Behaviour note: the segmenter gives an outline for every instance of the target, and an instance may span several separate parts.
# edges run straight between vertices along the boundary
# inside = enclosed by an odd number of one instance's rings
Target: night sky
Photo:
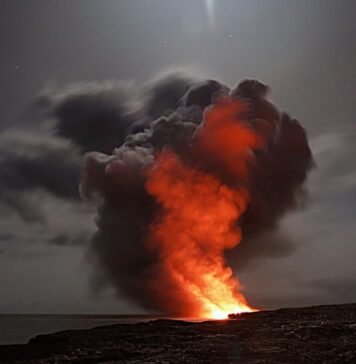
[[[240,80],[249,77],[260,79],[271,87],[273,101],[297,118],[306,128],[317,167],[312,171],[308,181],[309,196],[303,209],[287,215],[280,225],[280,237],[291,240],[289,252],[275,256],[260,251],[254,261],[239,272],[239,278],[245,286],[245,295],[254,306],[267,308],[356,301],[356,243],[355,233],[356,197],[356,144],[355,108],[356,50],[354,38],[356,33],[356,2],[352,0],[218,0],[212,1],[193,0],[0,0],[0,309],[0,313],[126,313],[143,311],[124,297],[116,297],[110,289],[94,294],[89,285],[90,258],[85,247],[95,227],[93,207],[83,204],[79,199],[67,197],[76,194],[76,174],[65,174],[66,186],[64,193],[60,167],[67,171],[81,163],[79,156],[72,156],[69,167],[59,157],[68,153],[67,145],[60,143],[48,133],[52,124],[40,110],[45,96],[56,90],[57,94],[68,92],[69,85],[84,82],[95,84],[105,81],[125,80],[134,86],[144,84],[166,72],[182,70],[194,76],[214,78],[232,87]],[[36,167],[24,163],[24,154],[33,161],[42,150],[52,158],[43,162],[50,170],[51,161],[59,166],[56,182],[40,179],[36,173]],[[26,170],[26,180],[21,181],[18,172]]]

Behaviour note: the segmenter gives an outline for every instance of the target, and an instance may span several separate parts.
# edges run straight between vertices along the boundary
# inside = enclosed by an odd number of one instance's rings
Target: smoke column
[[[138,123],[142,128],[132,127],[123,144],[114,150],[111,156],[96,152],[86,154],[81,191],[83,196],[98,202],[98,229],[92,240],[91,257],[96,268],[94,283],[98,288],[107,282],[114,285],[120,294],[126,294],[144,307],[176,316],[224,318],[229,312],[253,311],[242,293],[242,287],[226,261],[225,252],[236,248],[241,241],[247,248],[249,240],[278,228],[278,221],[289,210],[297,207],[300,197],[304,196],[303,184],[313,163],[305,132],[298,122],[279,110],[266,98],[269,88],[258,80],[245,80],[232,90],[216,81],[210,80],[192,84],[177,101],[177,93],[171,93],[175,101],[167,100],[168,105],[177,104],[176,110],[165,110],[164,115],[155,119],[148,118]],[[159,104],[161,109],[164,104],[161,93],[154,90],[153,94],[160,95]],[[156,109],[151,96],[149,109]]]

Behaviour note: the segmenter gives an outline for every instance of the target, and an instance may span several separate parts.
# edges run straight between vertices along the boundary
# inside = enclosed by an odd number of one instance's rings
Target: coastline
[[[187,362],[198,363],[324,363],[354,363],[356,359],[356,304],[345,304],[299,308],[288,308],[270,311],[262,311],[237,315],[235,319],[215,321],[193,322],[178,320],[159,319],[152,321],[129,324],[117,324],[84,330],[69,330],[47,335],[39,335],[32,339],[26,345],[0,345],[0,362],[5,364],[22,363],[114,363],[118,362],[129,363],[159,363],[168,362],[183,363]]]

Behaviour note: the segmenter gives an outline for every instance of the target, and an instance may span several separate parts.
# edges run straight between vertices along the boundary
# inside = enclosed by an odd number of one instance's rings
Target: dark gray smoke
[[[253,177],[251,202],[240,223],[244,238],[240,245],[227,256],[231,265],[242,269],[264,257],[277,257],[291,254],[296,247],[291,240],[278,230],[278,223],[285,213],[298,207],[305,199],[304,182],[313,163],[305,132],[299,123],[281,111],[267,98],[269,87],[256,80],[245,80],[232,89],[214,80],[198,80],[183,73],[173,73],[141,87],[125,82],[84,83],[44,92],[35,103],[42,118],[37,130],[15,129],[0,133],[0,215],[12,210],[26,223],[36,222],[53,225],[44,240],[51,244],[62,245],[84,244],[88,233],[83,224],[90,214],[78,207],[78,182],[82,173],[81,193],[85,198],[93,200],[97,205],[97,230],[91,240],[90,255],[94,267],[93,284],[99,288],[111,283],[119,293],[130,297],[144,307],[159,310],[159,299],[153,297],[151,284],[160,273],[157,255],[147,249],[148,228],[160,209],[153,197],[148,194],[145,188],[146,177],[145,172],[153,163],[155,153],[166,148],[174,150],[184,161],[215,175],[226,184],[235,184],[215,162],[212,157],[192,151],[192,141],[198,128],[204,127],[204,112],[223,95],[242,99],[251,106],[245,117],[252,127],[260,127],[264,122],[272,126],[273,134],[265,151],[255,151],[256,163],[249,171]],[[74,211],[69,228],[64,230],[55,223],[60,217],[56,214],[50,217],[52,201],[39,199],[37,193],[44,192],[63,204]],[[85,153],[83,169],[80,159]]]
[[[182,73],[175,73],[161,78],[140,88],[132,82],[107,81],[103,82],[79,83],[62,87],[47,88],[37,97],[26,116],[26,124],[19,123],[15,128],[3,131],[0,135],[0,216],[12,218],[17,224],[7,224],[9,232],[15,234],[17,240],[24,222],[28,235],[32,235],[29,230],[33,228],[35,238],[27,237],[29,241],[42,241],[60,245],[73,245],[84,244],[87,240],[88,232],[91,228],[89,223],[87,229],[83,227],[83,221],[90,219],[90,208],[82,209],[75,207],[80,204],[79,193],[79,183],[82,164],[81,158],[84,153],[92,150],[111,153],[114,147],[121,145],[128,135],[132,134],[135,128],[144,131],[143,125],[149,125],[154,119],[152,115],[154,110],[173,108],[193,82],[192,78]],[[70,220],[74,227],[66,228],[69,224],[60,223],[73,208]],[[37,236],[36,227],[38,223],[48,233]]]
[[[37,99],[37,104],[47,111],[47,115],[55,120],[54,130],[57,135],[70,140],[74,143],[84,152],[95,150],[107,153],[111,153],[112,149],[123,142],[132,124],[139,119],[139,109],[135,105],[135,93],[132,85],[128,83],[117,83],[108,81],[103,83],[85,83],[74,85],[63,90],[48,92]]]
[[[145,86],[143,91],[144,105],[145,113],[150,120],[154,120],[161,116],[169,114],[175,111],[180,104],[181,98],[185,95],[189,88],[193,86],[196,82],[193,78],[182,72],[176,72],[159,78]]]
[[[160,310],[159,299],[152,294],[154,290],[150,285],[159,274],[157,256],[147,248],[148,227],[159,210],[157,203],[147,192],[145,188],[146,177],[144,172],[153,164],[155,152],[168,148],[179,154],[183,160],[218,176],[220,180],[227,184],[236,183],[219,168],[209,156],[196,155],[190,149],[197,128],[204,127],[204,110],[219,99],[223,95],[228,95],[245,100],[249,105],[249,111],[244,116],[252,127],[260,128],[268,123],[272,132],[268,147],[262,151],[255,152],[256,162],[251,168],[252,183],[251,202],[240,223],[244,238],[237,250],[229,254],[229,260],[242,269],[255,259],[264,256],[281,256],[292,253],[294,246],[282,235],[277,233],[278,223],[287,211],[297,208],[305,196],[303,185],[313,161],[305,131],[298,122],[279,110],[275,105],[266,98],[270,88],[257,80],[245,80],[231,90],[217,81],[183,82],[172,79],[158,83],[144,109],[146,113],[139,127],[131,129],[123,144],[114,149],[111,155],[94,152],[86,154],[82,188],[82,194],[87,198],[96,200],[98,204],[97,231],[92,239],[91,250],[91,257],[96,267],[95,283],[98,287],[109,282],[117,288],[118,293],[128,295],[146,308]]]

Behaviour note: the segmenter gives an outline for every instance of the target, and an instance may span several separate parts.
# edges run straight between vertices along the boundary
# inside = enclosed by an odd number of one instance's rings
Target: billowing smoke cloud
[[[81,83],[73,85],[63,89],[47,91],[37,98],[37,103],[41,108],[47,112],[47,115],[55,120],[54,131],[59,137],[68,139],[78,146],[81,151],[85,152],[94,150],[107,153],[111,153],[112,149],[123,142],[127,134],[129,128],[138,119],[139,107],[135,105],[136,100],[134,86],[130,83],[117,83],[108,81],[101,83]]]
[[[193,86],[197,81],[190,76],[183,72],[177,72],[168,74],[153,81],[143,87],[143,100],[145,113],[151,121],[159,117],[174,112],[180,104],[181,98],[185,95],[189,88]]]
[[[232,196],[248,182],[248,198],[242,210],[232,214],[237,241],[228,245],[235,248],[226,252],[226,260],[238,271],[266,256],[275,257],[288,255],[295,249],[290,239],[278,230],[279,222],[286,212],[299,206],[305,199],[304,181],[313,163],[305,132],[298,122],[279,110],[268,98],[269,87],[256,80],[245,80],[232,89],[214,80],[199,80],[180,72],[164,76],[141,87],[127,82],[82,83],[43,92],[35,102],[41,119],[34,131],[19,127],[0,134],[0,186],[3,193],[0,199],[0,213],[7,233],[17,239],[26,237],[30,242],[39,240],[58,245],[84,245],[92,229],[90,221],[93,217],[92,209],[80,206],[78,184],[82,173],[81,194],[97,204],[97,229],[90,242],[90,256],[94,267],[93,284],[97,289],[111,283],[117,290],[118,294],[127,296],[145,308],[177,314],[189,313],[185,306],[191,306],[189,314],[193,314],[194,300],[183,294],[166,265],[162,265],[162,255],[156,244],[152,227],[160,227],[168,210],[163,203],[170,195],[163,198],[161,189],[151,182],[148,188],[148,179],[162,174],[151,172],[153,168],[164,165],[165,155],[171,155],[181,173],[175,176],[188,175],[208,181],[215,181],[206,191],[214,194],[214,183],[218,183]],[[246,127],[264,139],[263,144],[246,144],[241,135],[250,135],[243,131]],[[224,107],[236,104],[239,109],[229,114]],[[217,265],[226,275],[225,259]],[[208,218],[203,208],[197,216],[204,220]],[[196,256],[205,255],[203,241]],[[173,240],[179,241],[182,229],[178,229]],[[195,201],[209,196],[197,192]],[[238,282],[228,281],[229,286],[239,288]],[[188,188],[200,185],[193,178]],[[216,194],[216,205],[224,195]],[[31,237],[28,230],[30,225],[35,234]],[[239,300],[243,307],[245,301],[242,295]],[[200,259],[205,264],[209,265],[208,260]],[[84,154],[84,170],[81,160]],[[223,223],[231,226],[228,220]]]
[[[152,249],[152,239],[159,239],[152,229],[163,229],[159,222],[167,221],[172,205],[160,193],[160,187],[152,187],[152,169],[162,167],[174,176],[174,168],[166,168],[167,164],[160,156],[171,155],[177,169],[176,176],[193,176],[199,180],[215,181],[228,191],[246,189],[248,195],[239,214],[234,215],[236,229],[241,229],[242,243],[229,257],[238,267],[239,263],[238,249],[242,250],[240,266],[245,267],[254,257],[253,251],[262,251],[255,256],[267,255],[274,256],[286,254],[293,250],[285,243],[270,243],[281,217],[288,211],[299,206],[305,195],[304,182],[313,162],[305,131],[299,123],[277,108],[267,97],[270,88],[257,80],[245,80],[230,91],[228,87],[212,80],[196,82],[171,78],[166,82],[157,83],[149,101],[143,109],[143,121],[137,121],[138,128],[131,128],[122,145],[117,144],[111,155],[94,152],[86,154],[81,191],[86,198],[93,199],[98,203],[97,230],[91,242],[91,258],[96,267],[95,284],[99,287],[105,283],[113,284],[117,289],[118,293],[128,295],[146,308],[176,314],[193,313],[183,306],[190,303],[189,299],[182,300],[178,285],[172,284],[173,278],[167,270],[162,269],[162,250]],[[202,209],[200,217],[206,218]],[[227,272],[221,265],[223,275]],[[154,172],[153,176],[163,176]],[[180,168],[190,172],[183,173]],[[217,208],[216,214],[222,213]]]
[[[109,153],[118,146],[135,130],[144,130],[155,118],[154,114],[169,109],[173,112],[181,98],[193,82],[193,78],[182,72],[176,72],[159,78],[139,88],[131,81],[82,82],[62,87],[52,87],[44,89],[35,100],[25,122],[17,124],[14,128],[5,130],[0,135],[0,214],[3,224],[1,228],[17,240],[45,242],[60,245],[74,245],[85,244],[92,229],[90,221],[94,219],[92,208],[81,208],[79,196],[79,184],[83,153],[92,150]],[[70,215],[70,220],[65,218]]]

